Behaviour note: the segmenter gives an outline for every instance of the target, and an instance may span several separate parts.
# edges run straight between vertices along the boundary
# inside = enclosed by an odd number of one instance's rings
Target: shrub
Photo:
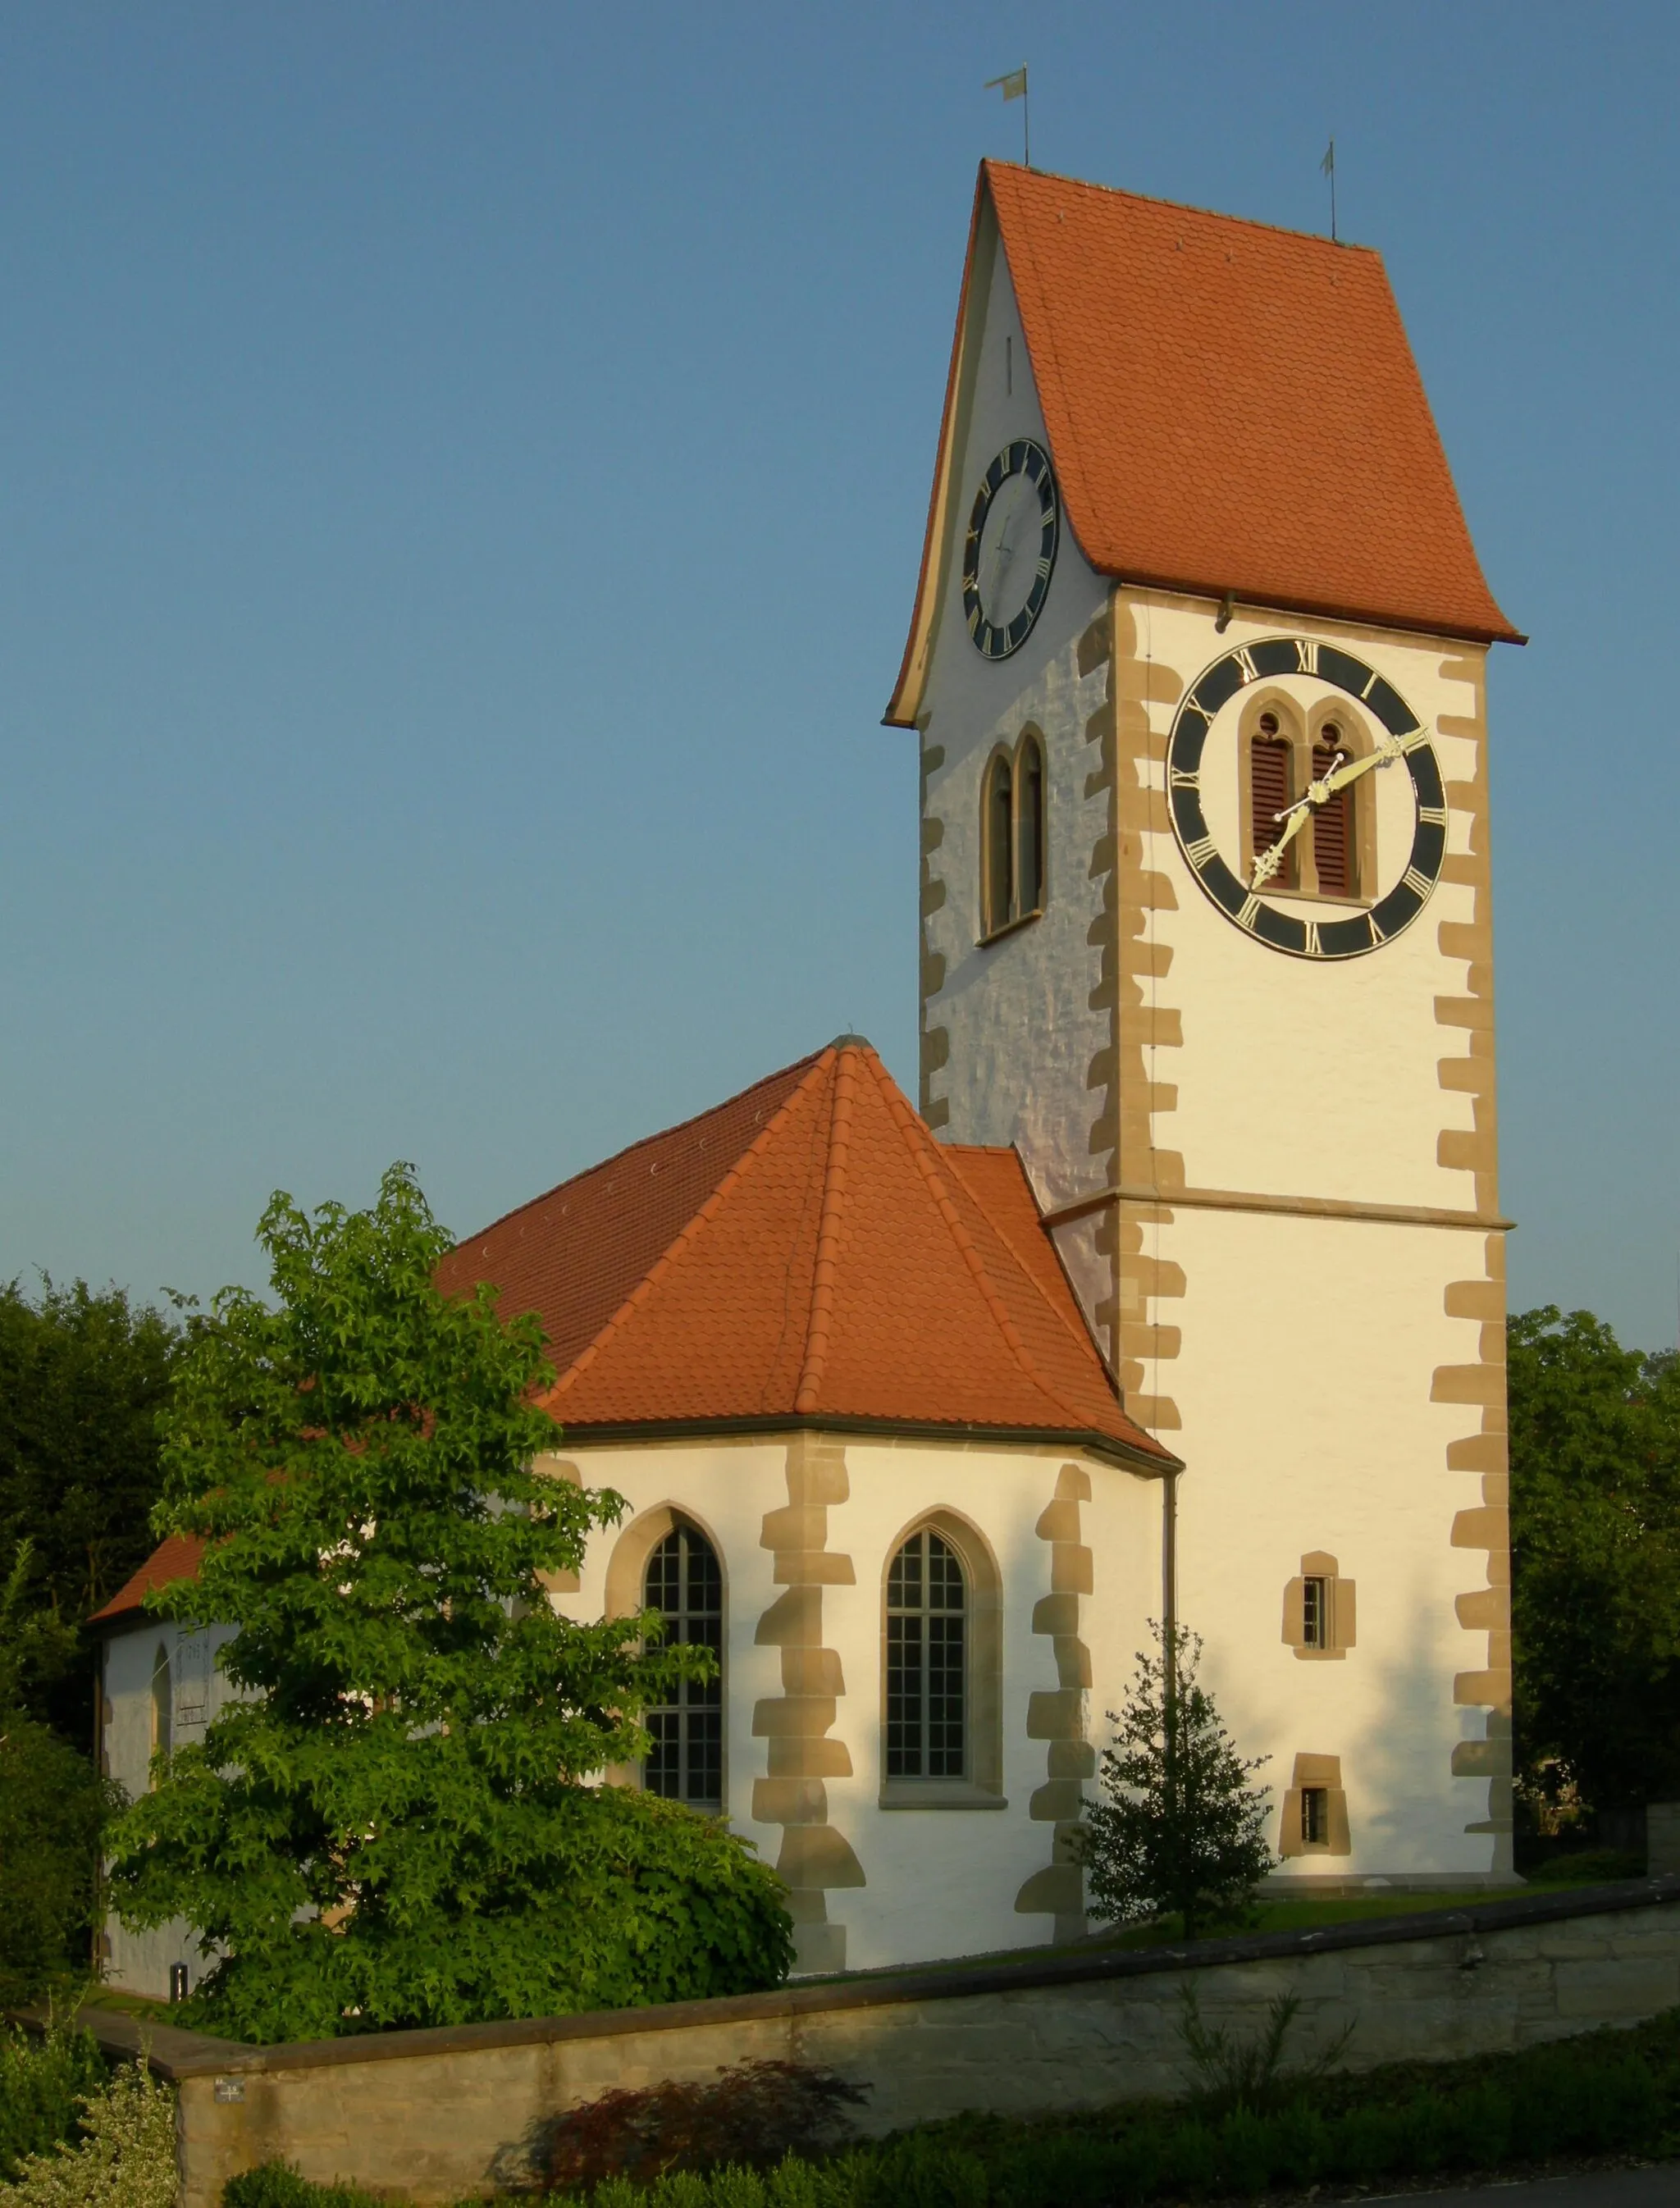
[[[818,2153],[836,2144],[849,2128],[846,2109],[862,2104],[868,2089],[854,2086],[829,2070],[784,2061],[757,2061],[720,2070],[716,2082],[665,2082],[646,2088],[615,2090],[559,2117],[549,2127],[539,2159],[549,2184],[573,2185],[615,2175],[645,2181],[670,2171],[733,2164],[753,2169],[781,2160],[796,2150]],[[291,2204],[250,2202],[242,2208],[291,2208]]]
[[[107,2069],[91,2033],[57,2021],[45,2035],[34,2036],[15,2029],[0,2031],[0,2181],[13,2179],[25,2157],[45,2152],[62,2142],[72,2142],[81,2136],[81,2109],[83,2098],[98,2093],[108,2081]]]
[[[348,2184],[324,2186],[305,2179],[295,2167],[274,2159],[230,2178],[223,2188],[223,2208],[377,2208],[374,2196]]]
[[[123,2066],[99,2091],[79,2097],[81,2139],[23,2158],[14,2182],[0,2186],[0,2208],[175,2208],[177,2179],[175,2151],[174,2095],[152,2077],[142,2062]]]

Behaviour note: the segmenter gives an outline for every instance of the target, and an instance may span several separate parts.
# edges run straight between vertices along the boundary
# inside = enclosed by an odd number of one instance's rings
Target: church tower
[[[1206,1638],[1208,1675],[1245,1749],[1269,1753],[1291,1875],[1466,1880],[1509,1875],[1509,1678],[1502,1220],[1497,1184],[1485,687],[1488,646],[1516,637],[1482,575],[1380,257],[1371,251],[988,163],[976,193],[915,615],[887,722],[918,731],[921,764],[921,1113],[945,1141],[1016,1146],[1088,1319],[1135,1419],[1183,1458],[1175,1531],[1179,1616]]]

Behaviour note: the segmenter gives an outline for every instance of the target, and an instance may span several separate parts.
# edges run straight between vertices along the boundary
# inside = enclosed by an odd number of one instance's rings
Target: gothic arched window
[[[151,1708],[150,1743],[153,1754],[170,1755],[172,1745],[173,1714],[173,1682],[171,1665],[167,1649],[160,1641],[155,1652],[150,1692]]]
[[[1256,860],[1272,848],[1285,831],[1280,817],[1294,801],[1293,746],[1275,712],[1269,711],[1261,714],[1250,748],[1252,850]],[[1292,889],[1299,886],[1296,845],[1292,843],[1269,883],[1275,890]]]
[[[982,934],[989,936],[1006,927],[1015,915],[1014,899],[1015,885],[1013,777],[1010,759],[1001,752],[993,758],[987,772],[982,809]]]
[[[707,1683],[685,1682],[675,1689],[673,1701],[647,1712],[645,1721],[652,1741],[642,1774],[647,1791],[703,1810],[720,1811],[723,1805],[723,1581],[719,1562],[709,1542],[695,1529],[680,1521],[649,1555],[644,1581],[645,1605],[664,1616],[664,1644],[687,1643],[711,1648],[718,1660],[717,1671]]]
[[[967,1776],[967,1654],[968,1589],[962,1562],[952,1545],[925,1527],[909,1536],[894,1557],[888,1576],[886,1613],[885,1776],[889,1778],[963,1778]]]
[[[1354,808],[1358,786],[1347,786],[1332,794],[1314,813],[1312,823],[1313,856],[1317,889],[1322,895],[1350,899],[1358,894],[1354,826]],[[1323,780],[1351,756],[1340,724],[1334,720],[1325,722],[1317,732],[1311,753],[1311,771],[1314,782]]]
[[[1023,735],[1017,758],[1017,917],[1038,911],[1042,906],[1045,869],[1044,761],[1041,744],[1031,731]]]

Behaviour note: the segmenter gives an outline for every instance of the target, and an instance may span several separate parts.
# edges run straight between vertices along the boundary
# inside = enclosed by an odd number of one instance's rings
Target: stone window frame
[[[1290,1788],[1285,1792],[1281,1816],[1279,1853],[1282,1858],[1345,1857],[1352,1854],[1348,1812],[1340,1756],[1299,1751],[1294,1757]],[[1324,1796],[1325,1837],[1311,1842],[1303,1837],[1304,1813],[1303,1795],[1310,1791]]]
[[[706,1540],[717,1563],[722,1587],[720,1630],[722,1650],[720,1704],[723,1714],[721,1752],[720,1808],[694,1813],[728,1821],[730,1812],[730,1577],[725,1549],[715,1531],[700,1515],[685,1504],[665,1502],[639,1513],[621,1530],[609,1557],[606,1571],[604,1616],[610,1620],[641,1615],[644,1610],[646,1567],[655,1548],[681,1524]],[[638,1763],[612,1765],[606,1772],[607,1782],[643,1791],[642,1768]]]
[[[1007,1808],[1003,1789],[1003,1635],[1001,1573],[989,1543],[974,1523],[946,1507],[916,1513],[890,1539],[882,1560],[878,1604],[879,1626],[879,1807],[884,1810],[987,1810]],[[933,1531],[955,1551],[964,1573],[968,1604],[965,1642],[965,1758],[969,1774],[963,1779],[890,1778],[886,1775],[888,1586],[893,1560],[915,1533]]]
[[[174,1725],[174,1666],[166,1643],[160,1638],[154,1652],[149,1689],[149,1725],[148,1769],[152,1757],[160,1754],[167,1756],[172,1752]]]
[[[1269,711],[1278,717],[1280,736],[1289,744],[1292,758],[1292,788],[1297,797],[1304,795],[1312,777],[1312,753],[1327,725],[1335,724],[1351,760],[1370,755],[1377,741],[1352,700],[1340,694],[1324,695],[1306,709],[1285,691],[1262,686],[1244,701],[1238,731],[1239,829],[1244,882],[1251,882],[1257,852],[1253,837],[1252,744],[1261,735],[1261,717]],[[1376,901],[1371,889],[1376,879],[1376,826],[1370,775],[1350,786],[1354,895],[1328,895],[1317,888],[1312,833],[1309,831],[1295,838],[1298,885],[1284,889],[1275,880],[1269,887],[1274,895],[1330,904],[1341,909],[1368,909]]]
[[[1306,1551],[1301,1556],[1299,1574],[1286,1584],[1281,1638],[1299,1660],[1344,1660],[1357,1641],[1356,1581],[1341,1575],[1337,1557],[1324,1551]],[[1324,1638],[1320,1645],[1308,1645],[1305,1634],[1305,1581],[1310,1579],[1321,1580],[1324,1586]]]
[[[1048,746],[1042,729],[1034,722],[1024,723],[1012,747],[1001,742],[993,746],[981,774],[980,802],[979,944],[988,945],[1041,917],[1048,902],[1049,841],[1048,828]],[[1020,894],[1024,874],[1023,837],[1033,836],[1037,895],[1030,908],[1023,908]],[[1028,761],[1036,755],[1038,804],[1036,821],[1024,819],[1022,800]],[[993,816],[1000,810],[995,798],[999,773],[1007,774],[1009,826],[1001,835]],[[998,881],[1000,839],[1006,877],[1005,885]]]

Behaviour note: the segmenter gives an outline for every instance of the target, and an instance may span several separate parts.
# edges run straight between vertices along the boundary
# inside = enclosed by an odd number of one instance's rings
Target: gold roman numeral
[[[1298,671],[1304,674],[1317,675],[1318,645],[1315,639],[1296,639],[1295,645],[1298,658]]]
[[[1257,896],[1250,893],[1236,916],[1239,924],[1252,933],[1263,904]]]
[[[1199,772],[1174,766],[1169,766],[1169,783],[1172,788],[1199,789]]]
[[[1419,821],[1425,824],[1439,826],[1444,829],[1448,821],[1448,813],[1445,807],[1419,806],[1418,815]]]
[[[1315,957],[1322,955],[1318,922],[1310,920],[1306,923],[1306,939],[1305,950],[1308,956]]]
[[[1432,886],[1432,880],[1414,866],[1409,864],[1401,879],[1404,885],[1413,891],[1420,898],[1427,898]]]
[[[1250,684],[1260,679],[1258,670],[1247,648],[1244,646],[1237,648],[1232,656],[1239,669],[1245,684]]]
[[[1211,836],[1205,836],[1186,846],[1186,855],[1198,873],[1217,855],[1217,847]]]

